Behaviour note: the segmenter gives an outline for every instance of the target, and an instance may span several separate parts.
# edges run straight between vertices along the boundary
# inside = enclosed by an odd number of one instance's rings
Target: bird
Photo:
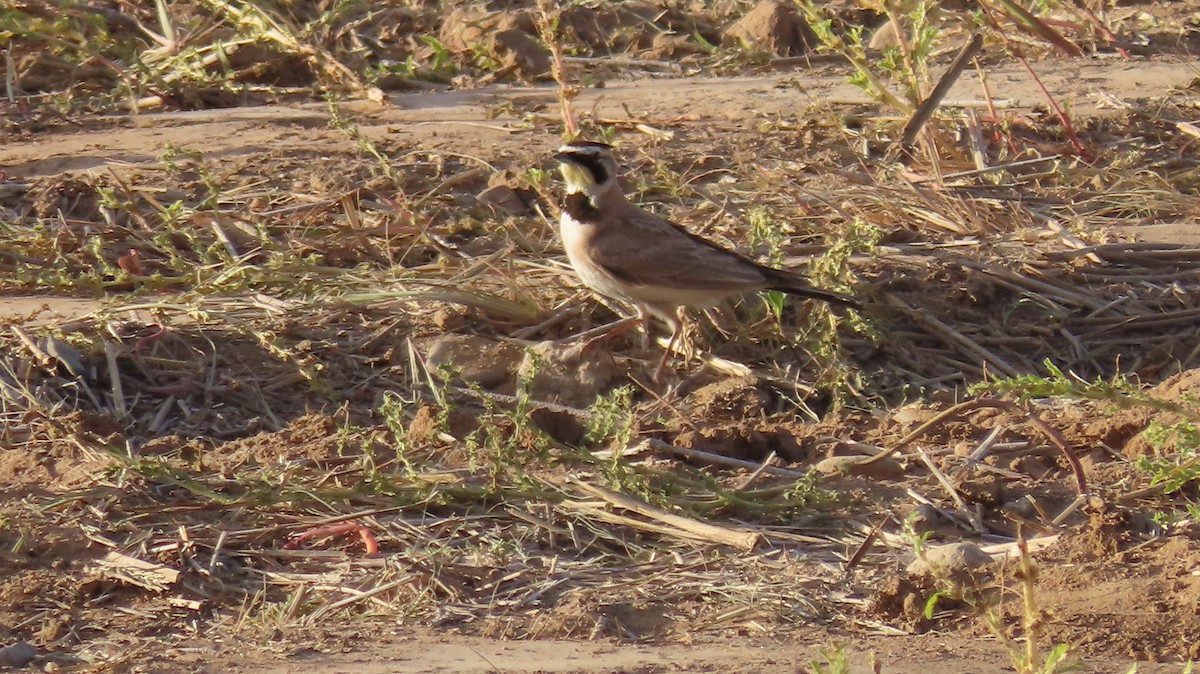
[[[633,307],[638,315],[627,322],[649,330],[648,316],[662,320],[673,333],[653,377],[659,381],[669,356],[683,332],[685,309],[712,307],[725,298],[756,291],[774,290],[859,310],[861,304],[853,297],[815,287],[794,273],[764,265],[695,234],[628,201],[618,182],[619,168],[612,145],[590,141],[568,141],[552,156],[559,164],[566,191],[559,222],[559,234],[569,262],[582,283],[596,293]]]

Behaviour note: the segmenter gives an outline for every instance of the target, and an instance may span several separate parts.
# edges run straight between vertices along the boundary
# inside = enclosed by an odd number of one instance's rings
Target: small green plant
[[[411,477],[418,474],[414,464],[410,461],[409,454],[413,447],[409,438],[407,423],[404,413],[406,408],[406,401],[398,394],[392,391],[386,391],[383,396],[379,409],[380,415],[392,436],[396,459],[400,464],[405,474]]]
[[[1157,450],[1156,455],[1140,457],[1134,465],[1148,474],[1153,485],[1160,485],[1164,494],[1171,494],[1200,479],[1200,402],[1193,396],[1186,395],[1176,402],[1151,394],[1124,375],[1117,374],[1107,379],[1098,377],[1091,381],[1064,372],[1047,359],[1043,364],[1047,375],[1029,374],[982,383],[972,387],[972,392],[987,391],[1015,396],[1021,400],[1036,398],[1062,398],[1100,401],[1119,409],[1146,408],[1163,415],[1151,420],[1142,437]]]
[[[834,497],[834,493],[820,487],[821,474],[814,468],[809,470],[784,491],[783,500],[798,510],[802,510],[816,503],[831,501]]]
[[[564,49],[559,38],[559,9],[549,0],[537,0],[536,4],[538,11],[535,17],[535,23],[539,38],[551,55],[551,74],[556,83],[561,117],[563,121],[563,138],[568,141],[576,139],[580,132],[579,126],[574,114],[572,102],[581,91],[580,87],[571,81],[564,63]]]
[[[454,61],[452,52],[444,46],[438,38],[432,35],[422,35],[418,39],[430,49],[431,55],[428,66],[430,71],[437,76],[451,75],[458,71]]]
[[[751,246],[766,245],[768,249],[768,263],[773,266],[780,266],[783,256],[783,246],[785,235],[781,221],[771,216],[772,210],[764,205],[756,204],[747,211],[746,220],[749,225],[748,241]],[[781,319],[786,300],[786,293],[772,290],[761,294],[776,323]]]
[[[766,245],[768,249],[768,262],[774,266],[779,266],[782,260],[783,254],[782,248],[785,239],[785,235],[782,222],[772,216],[772,209],[762,204],[755,204],[748,209],[745,218],[749,226],[748,241],[751,246]]]
[[[936,30],[932,29],[928,20],[929,13],[936,4],[935,0],[912,0],[907,8],[888,1],[868,7],[888,17],[897,33],[899,47],[886,48],[884,57],[875,64],[867,52],[869,40],[862,25],[848,26],[843,33],[835,27],[833,18],[825,8],[810,0],[796,0],[796,4],[805,16],[822,46],[845,57],[855,69],[849,80],[880,102],[905,115],[912,114],[920,100],[920,94],[928,84],[927,61]],[[893,85],[902,85],[907,93],[903,96],[898,95],[892,90]]]
[[[1200,480],[1200,434],[1195,423],[1188,421],[1180,421],[1168,423],[1155,419],[1141,435],[1149,444],[1158,450],[1157,456],[1140,456],[1135,463],[1136,467],[1150,476],[1151,484],[1160,486],[1165,494],[1172,494]]]
[[[178,176],[189,170],[193,171],[207,189],[207,193],[204,199],[196,206],[197,210],[213,209],[217,207],[222,191],[222,185],[213,173],[202,152],[179,147],[168,143],[158,158],[167,168],[170,172]]]
[[[596,124],[595,130],[598,140],[611,145],[616,143],[617,130],[616,126],[609,124]]]
[[[821,304],[813,308],[813,316],[801,332],[794,337],[794,342],[803,346],[821,365],[818,384],[835,394],[834,405],[841,404],[848,391],[861,389],[854,380],[856,375],[839,355],[840,341],[837,330],[843,322],[857,332],[870,336],[874,334],[873,328],[854,312],[844,316],[827,306]],[[873,254],[883,232],[876,227],[858,217],[846,223],[835,236],[827,239],[829,248],[809,264],[808,275],[817,287],[847,290],[852,273],[849,261],[854,254]]]
[[[850,674],[849,659],[844,644],[837,642],[833,642],[819,648],[820,659],[810,660],[808,664],[810,674]]]
[[[627,446],[632,436],[634,423],[634,418],[631,407],[633,389],[627,385],[614,389],[606,394],[598,396],[591,408],[591,415],[585,437],[589,443],[600,443],[610,440],[610,445],[615,448],[621,448]]]
[[[327,93],[325,98],[330,114],[330,126],[340,131],[352,140],[360,151],[374,159],[380,173],[393,183],[399,192],[403,193],[403,181],[400,175],[392,166],[390,160],[375,144],[353,121],[343,115],[333,94]]]
[[[531,351],[529,355],[531,366],[522,369],[518,377],[518,385],[512,406],[502,406],[472,381],[468,385],[483,402],[484,410],[479,416],[479,426],[464,439],[472,470],[481,469],[487,472],[490,490],[497,492],[511,485],[521,488],[539,488],[526,468],[547,458],[551,442],[549,437],[533,423],[531,416],[535,402],[530,393],[538,369],[543,364]]]
[[[846,221],[837,231],[836,235],[827,238],[828,250],[809,264],[808,274],[818,286],[833,288],[844,287],[852,275],[849,259],[855,255],[864,255],[873,256],[883,233],[882,229],[859,217]]]

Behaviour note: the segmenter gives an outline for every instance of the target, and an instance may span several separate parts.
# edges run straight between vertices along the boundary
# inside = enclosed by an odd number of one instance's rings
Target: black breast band
[[[565,211],[574,219],[582,223],[594,222],[599,219],[599,212],[592,204],[588,196],[583,193],[573,193],[567,195],[564,206]]]

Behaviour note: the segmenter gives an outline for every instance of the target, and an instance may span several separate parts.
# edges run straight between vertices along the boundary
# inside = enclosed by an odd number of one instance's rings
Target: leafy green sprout
[[[429,66],[432,71],[436,74],[457,72],[457,68],[454,62],[453,55],[441,42],[438,38],[432,35],[423,35],[419,37],[421,42],[431,49],[432,54]]]
[[[844,644],[835,641],[823,646],[819,649],[820,659],[813,659],[808,662],[809,674],[850,674],[849,658]]]
[[[405,413],[407,402],[399,394],[392,391],[386,391],[380,404],[379,411],[385,425],[392,435],[396,457],[406,475],[411,476],[417,475],[417,471],[410,459],[409,454],[413,448],[409,437]]]
[[[595,444],[610,441],[611,446],[619,448],[628,445],[632,436],[634,424],[634,418],[631,408],[632,395],[633,391],[631,386],[625,385],[597,397],[591,408],[591,414],[585,438],[589,443]]]

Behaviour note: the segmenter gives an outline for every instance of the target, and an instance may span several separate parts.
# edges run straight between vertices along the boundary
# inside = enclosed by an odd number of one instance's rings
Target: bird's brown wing
[[[717,294],[745,292],[763,288],[770,284],[766,270],[744,256],[721,248],[665,220],[633,206],[613,215],[591,241],[593,260],[614,278],[631,285],[679,290],[711,291]]]

